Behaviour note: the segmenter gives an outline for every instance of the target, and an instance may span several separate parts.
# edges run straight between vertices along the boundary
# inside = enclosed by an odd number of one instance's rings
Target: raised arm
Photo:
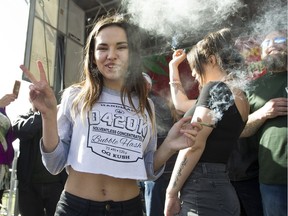
[[[37,64],[40,75],[40,79],[41,80],[37,81],[33,74],[23,65],[20,66],[23,72],[32,83],[29,88],[30,88],[29,96],[31,102],[34,106],[36,108],[40,111],[42,115],[43,137],[43,150],[46,152],[52,152],[57,146],[58,142],[57,119],[57,101],[54,92],[47,81],[44,69],[41,61],[38,61]]]
[[[190,108],[194,105],[196,100],[190,100],[187,96],[185,91],[182,85],[180,78],[178,66],[182,62],[186,59],[186,53],[182,50],[178,50],[173,53],[173,55],[172,59],[169,63],[169,71],[170,83],[169,81],[172,101],[175,107],[175,108],[179,114],[183,114]]]
[[[10,104],[11,102],[15,101],[16,97],[17,99],[16,95],[12,94],[6,94],[1,98],[0,99],[0,108],[4,108]]]

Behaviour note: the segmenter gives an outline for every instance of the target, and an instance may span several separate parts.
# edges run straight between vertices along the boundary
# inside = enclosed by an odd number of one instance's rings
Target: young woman
[[[249,112],[249,105],[243,92],[239,89],[239,85],[234,85],[237,81],[237,72],[241,72],[242,61],[240,55],[234,47],[231,33],[229,29],[222,29],[222,30],[208,34],[205,38],[197,43],[188,53],[187,58],[192,71],[192,75],[199,83],[201,90],[195,105],[184,116],[193,116],[192,120],[200,117],[204,123],[203,128],[198,134],[195,143],[191,148],[187,148],[180,151],[166,192],[165,215],[170,216],[177,214],[184,216],[190,215],[197,216],[211,216],[240,215],[240,205],[235,191],[230,182],[226,169],[226,164],[234,145],[237,141],[246,123]],[[181,55],[174,55],[170,66],[170,70],[178,70],[178,65],[185,59],[186,55],[183,51]],[[179,80],[174,79],[169,83],[179,89]]]
[[[52,90],[49,86],[41,62],[38,63],[40,74],[40,81],[36,80],[34,76],[23,66],[20,67],[33,84],[30,88],[30,98],[35,107],[42,113],[43,123],[42,153],[45,165],[51,173],[59,173],[65,166],[69,173],[64,190],[61,196],[55,215],[87,215],[134,216],[142,215],[142,205],[137,180],[155,179],[161,175],[166,161],[177,151],[192,145],[198,132],[203,127],[197,122],[190,124],[191,117],[184,118],[175,123],[167,137],[160,148],[156,150],[156,135],[153,103],[147,99],[146,85],[141,70],[141,61],[139,51],[139,38],[135,38],[139,31],[121,16],[115,15],[102,18],[96,23],[87,40],[84,63],[83,80],[65,90],[62,99],[57,115],[57,103]]]

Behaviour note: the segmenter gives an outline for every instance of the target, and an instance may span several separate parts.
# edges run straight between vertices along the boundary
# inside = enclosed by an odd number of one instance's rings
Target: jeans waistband
[[[106,201],[96,201],[90,200],[83,198],[77,196],[70,193],[66,191],[63,191],[66,197],[71,199],[76,200],[79,202],[87,203],[87,202],[91,205],[95,206],[96,207],[106,207],[106,209],[108,204],[111,207],[120,207],[124,208],[133,206],[136,203],[140,200],[141,200],[141,198],[140,194],[137,196],[131,199],[123,201],[114,201],[110,200]]]
[[[114,201],[110,200],[104,201],[95,201],[79,197],[70,193],[66,191],[63,191],[57,206],[57,209],[55,215],[62,215],[61,212],[66,212],[66,215],[84,215],[91,216],[98,215],[113,216],[118,215],[133,216],[137,215],[138,216],[143,216],[143,209],[140,194],[137,196],[131,199],[123,201]]]
[[[226,165],[221,163],[205,163],[202,162],[198,163],[194,169],[194,171],[202,172],[203,173],[207,173],[222,172],[226,172]]]

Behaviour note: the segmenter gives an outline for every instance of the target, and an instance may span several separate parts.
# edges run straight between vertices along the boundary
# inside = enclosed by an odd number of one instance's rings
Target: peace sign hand
[[[40,79],[38,82],[32,73],[23,65],[19,66],[25,75],[32,83],[29,87],[30,90],[29,95],[31,104],[37,109],[41,112],[43,117],[48,116],[50,115],[48,114],[55,114],[55,112],[57,116],[57,101],[53,90],[49,85],[46,78],[45,71],[44,69],[41,61],[37,61],[38,70],[40,74]]]

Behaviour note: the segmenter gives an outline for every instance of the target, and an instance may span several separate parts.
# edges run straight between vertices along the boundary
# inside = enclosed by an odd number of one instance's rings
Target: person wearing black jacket
[[[20,144],[20,153],[17,162],[17,173],[19,197],[19,211],[22,216],[52,216],[54,215],[57,203],[63,190],[67,175],[65,171],[57,175],[52,175],[47,171],[42,162],[39,144],[42,136],[42,120],[40,112],[32,108],[25,115],[19,115],[13,123],[13,128],[16,138],[19,138]]]

